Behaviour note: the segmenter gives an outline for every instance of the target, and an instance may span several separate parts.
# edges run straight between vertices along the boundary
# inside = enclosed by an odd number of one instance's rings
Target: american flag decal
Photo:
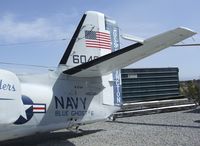
[[[34,102],[33,107],[33,113],[46,113],[46,104],[35,104]]]
[[[109,32],[105,32],[93,31],[86,30],[85,33],[85,37],[86,47],[93,48],[111,49],[111,41],[110,34]]]

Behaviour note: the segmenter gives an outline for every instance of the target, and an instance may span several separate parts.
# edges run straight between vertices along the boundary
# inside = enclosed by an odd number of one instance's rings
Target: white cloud
[[[32,39],[37,40],[57,39],[59,38],[66,37],[66,28],[63,32],[64,29],[58,24],[53,23],[53,20],[45,18],[38,18],[34,20],[30,21],[18,21],[15,16],[8,14],[10,15],[6,15],[0,18],[0,38],[1,42],[5,42],[7,43],[23,41],[32,40]]]

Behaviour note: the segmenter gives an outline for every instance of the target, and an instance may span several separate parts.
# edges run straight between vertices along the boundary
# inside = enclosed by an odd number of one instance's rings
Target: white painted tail
[[[111,53],[112,48],[111,37],[110,31],[106,30],[105,23],[105,18],[104,14],[97,12],[89,11],[84,14],[72,38],[67,48],[65,53],[62,58],[59,64],[66,65],[70,68],[88,62],[106,54]]]
[[[103,14],[98,12],[91,11],[87,11],[83,16],[70,42],[60,62],[60,66],[65,66],[69,68],[67,69],[73,68],[81,64],[85,65],[84,64],[105,55],[118,50],[120,49],[119,34],[119,29],[117,23],[113,20],[107,17]],[[103,101],[104,104],[112,105],[121,103],[121,77],[120,70],[116,71],[114,71],[114,72],[105,76],[102,76],[102,83],[105,88],[103,92],[104,96]],[[112,93],[112,98],[107,98],[106,94],[107,95],[111,95],[111,91]]]

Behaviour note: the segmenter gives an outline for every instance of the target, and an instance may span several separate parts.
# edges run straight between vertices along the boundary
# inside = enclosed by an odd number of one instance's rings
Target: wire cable
[[[42,43],[52,42],[59,41],[65,41],[68,39],[64,38],[62,39],[58,39],[50,40],[36,41],[28,42],[16,43],[2,44],[0,44],[0,47],[12,46],[25,45],[33,44]]]
[[[22,66],[30,67],[41,68],[49,69],[52,68],[57,68],[54,66],[46,66],[40,65],[26,64],[15,63],[5,62],[0,62],[0,64],[9,65]]]

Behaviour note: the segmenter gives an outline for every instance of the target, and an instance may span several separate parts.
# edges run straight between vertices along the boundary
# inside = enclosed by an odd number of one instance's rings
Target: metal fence
[[[180,95],[179,88],[179,81],[178,72],[179,72],[178,68],[142,68],[140,69],[123,69],[121,70],[122,82],[122,93],[123,101],[125,102],[144,101],[162,99],[168,99],[176,97]]]

